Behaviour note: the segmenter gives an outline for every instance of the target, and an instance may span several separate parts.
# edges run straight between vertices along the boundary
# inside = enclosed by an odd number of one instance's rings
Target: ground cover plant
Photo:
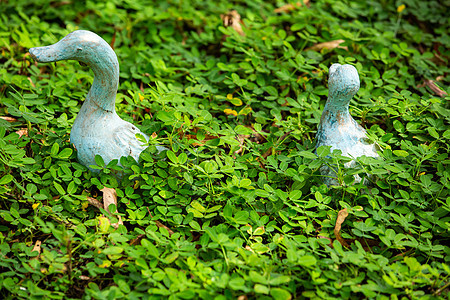
[[[449,182],[449,75],[450,41],[448,29],[449,1],[344,1],[326,0],[295,2],[273,1],[145,1],[125,0],[97,1],[41,1],[19,0],[2,2],[0,9],[0,295],[1,299],[168,299],[303,299],[310,298],[431,299],[448,298],[450,249],[449,244],[450,205]],[[27,53],[28,48],[52,44],[76,29],[92,30],[101,36],[116,49],[121,69],[116,107],[119,116],[137,125],[152,138],[139,163],[127,158],[106,165],[97,157],[99,173],[95,175],[76,161],[76,151],[69,142],[70,129],[92,82],[93,72],[74,61],[38,65]],[[353,64],[360,74],[361,88],[349,107],[354,118],[368,130],[369,138],[380,145],[381,160],[359,158],[357,169],[342,168],[348,159],[324,146],[314,151],[314,138],[327,95],[328,68],[332,63]],[[334,166],[340,186],[326,187],[318,170],[324,163]],[[370,174],[371,187],[354,182],[353,174]],[[165,145],[170,150],[157,155],[154,144]],[[102,204],[110,196],[118,201],[107,208]],[[114,175],[117,171],[124,173],[121,182]]]

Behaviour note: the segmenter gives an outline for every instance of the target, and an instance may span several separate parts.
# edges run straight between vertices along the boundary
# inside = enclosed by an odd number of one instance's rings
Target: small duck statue
[[[366,130],[357,123],[352,117],[349,112],[349,104],[351,99],[358,91],[360,87],[360,82],[358,72],[354,66],[348,65],[333,64],[329,69],[329,93],[327,101],[321,117],[316,137],[316,149],[321,146],[331,146],[331,151],[337,149],[342,151],[342,155],[349,157],[356,158],[364,155],[370,157],[378,157],[376,144],[368,143]],[[338,185],[335,172],[327,166],[323,166],[320,170],[325,182],[327,186]],[[360,182],[361,178],[356,174],[354,182]],[[347,167],[353,166],[356,162],[352,161],[346,164]]]
[[[77,157],[80,163],[92,170],[91,165],[96,165],[95,156],[100,155],[106,164],[115,159],[119,159],[123,156],[132,156],[137,162],[141,152],[147,147],[138,140],[135,134],[140,134],[148,140],[148,136],[144,134],[134,125],[121,119],[115,111],[115,101],[119,80],[119,64],[116,54],[107,42],[95,33],[84,30],[78,30],[69,34],[55,44],[48,46],[31,48],[29,52],[36,61],[45,63],[66,60],[76,60],[89,66],[94,71],[94,81],[76,118],[70,133],[70,139],[77,151]],[[157,146],[159,152],[166,149],[163,147]]]

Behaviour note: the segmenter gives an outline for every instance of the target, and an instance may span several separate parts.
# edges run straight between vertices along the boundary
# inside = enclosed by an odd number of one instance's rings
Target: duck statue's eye
[[[78,47],[76,48],[77,52],[79,52],[83,50],[82,47]]]

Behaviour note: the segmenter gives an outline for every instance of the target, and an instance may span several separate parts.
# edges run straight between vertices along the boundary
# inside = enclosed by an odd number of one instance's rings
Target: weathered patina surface
[[[360,85],[359,75],[355,67],[348,65],[333,64],[329,70],[329,95],[323,112],[321,118],[316,137],[317,141],[316,148],[323,146],[331,146],[331,151],[338,149],[342,151],[342,155],[354,158],[362,156],[378,157],[375,144],[367,142],[366,130],[359,125],[352,117],[349,112],[349,103],[353,96],[358,92]],[[324,177],[324,182],[329,186],[338,184],[335,172],[327,166],[323,166],[320,171]],[[352,161],[345,165],[350,166],[356,163]],[[355,176],[356,182],[360,181],[360,176]]]
[[[107,165],[111,160],[130,155],[137,160],[140,154],[146,147],[136,139],[136,134],[142,134],[148,141],[148,137],[132,124],[121,119],[115,111],[115,101],[119,80],[119,65],[116,54],[107,42],[93,32],[83,30],[79,30],[71,33],[58,42],[50,46],[31,48],[29,51],[32,57],[39,62],[52,62],[64,60],[76,60],[88,65],[94,71],[94,81],[76,118],[70,134],[70,139],[77,150],[77,156],[80,163],[93,170],[90,166],[95,164],[95,155],[101,155]],[[165,148],[159,147],[160,152]]]

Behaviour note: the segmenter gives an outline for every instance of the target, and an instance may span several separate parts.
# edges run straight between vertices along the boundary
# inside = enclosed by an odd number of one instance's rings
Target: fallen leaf
[[[341,243],[341,245],[345,247],[349,247],[348,243],[341,237],[340,232],[342,223],[343,223],[348,215],[348,212],[346,207],[338,212],[338,216],[337,218],[335,227],[334,232],[335,235],[337,240]]]
[[[115,190],[116,189],[110,188],[104,187],[104,188],[99,191],[102,191],[103,193],[103,203],[104,209],[110,213],[111,213],[109,210],[109,205],[111,204],[115,204],[117,208],[117,194]]]
[[[302,6],[300,2],[298,2],[294,4],[288,3],[290,4],[286,4],[274,10],[275,13],[279,13],[288,12],[296,9],[297,8]]]
[[[139,242],[144,236],[145,238],[145,234],[139,234],[138,236],[130,241],[129,245],[132,245],[137,244],[138,240]]]
[[[312,46],[304,50],[308,50],[319,51],[323,49],[327,49],[329,50],[333,49],[338,48],[344,49],[348,51],[348,47],[346,46],[341,46],[339,45],[345,42],[345,40],[339,39],[340,40],[335,40],[327,42],[319,43]]]
[[[447,92],[443,90],[435,84],[435,81],[428,79],[424,79],[424,83],[417,86],[417,88],[421,88],[425,86],[429,87],[434,93],[440,97],[444,97],[448,95],[448,93]]]
[[[13,117],[1,116],[0,116],[0,119],[2,119],[8,122],[15,122],[18,120],[14,118]]]
[[[302,6],[302,4],[301,2],[297,2],[293,4],[292,3],[286,4],[274,10],[275,13],[286,13],[294,10]],[[308,8],[310,5],[310,1],[308,0],[303,0],[303,4],[307,6]]]
[[[197,127],[190,129],[194,134],[185,134],[185,133],[182,129],[183,125],[182,125],[179,130],[180,139],[181,138],[185,138],[188,140],[196,140],[196,142],[191,142],[190,146],[191,145],[195,147],[201,146],[205,145],[205,142],[211,140],[219,138],[219,137],[223,135],[211,135],[206,133],[204,139],[202,140],[197,140],[197,137],[196,132],[197,134],[199,128]]]
[[[27,77],[27,78],[34,89],[36,86],[35,85],[30,77]]]
[[[246,35],[245,34],[242,29],[241,25],[242,21],[241,22],[241,17],[237,11],[236,10],[232,10],[226,14],[220,16],[222,20],[225,27],[232,27],[236,32],[242,36]]]
[[[18,137],[27,136],[28,136],[28,129],[24,128],[21,129],[15,132],[20,136]]]
[[[158,228],[163,228],[167,229],[170,236],[175,233],[171,230],[171,229],[159,221],[157,219],[155,222]],[[151,218],[153,218],[153,216],[151,212],[147,206],[147,211],[148,211]]]
[[[175,233],[168,227],[159,221],[157,219],[155,222],[157,226],[157,227],[162,228],[168,229],[167,230],[170,236]]]
[[[32,252],[35,251],[39,252],[37,253],[40,254],[41,250],[41,243],[43,243],[39,240],[37,240],[32,250]]]
[[[184,135],[184,137],[185,137],[189,140],[196,140],[196,135],[188,134]],[[205,145],[204,143],[200,142],[193,142],[191,145],[195,147],[197,147]]]
[[[105,210],[111,214],[112,212],[109,211],[109,205],[113,203],[116,207],[116,211],[114,213],[118,212],[117,211],[117,194],[115,190],[116,189],[104,187],[104,188],[100,190],[103,192],[103,206]],[[118,223],[111,224],[113,227],[117,229],[120,224],[124,224],[121,218],[121,216],[117,216],[118,218]]]
[[[92,205],[100,209],[100,208],[104,208],[103,207],[102,203],[94,198],[90,197],[87,197],[87,201]]]
[[[41,241],[39,240],[37,240],[34,245],[33,250],[32,248],[32,252],[37,251],[38,253],[38,255],[30,259],[37,259],[39,256],[41,252]]]

